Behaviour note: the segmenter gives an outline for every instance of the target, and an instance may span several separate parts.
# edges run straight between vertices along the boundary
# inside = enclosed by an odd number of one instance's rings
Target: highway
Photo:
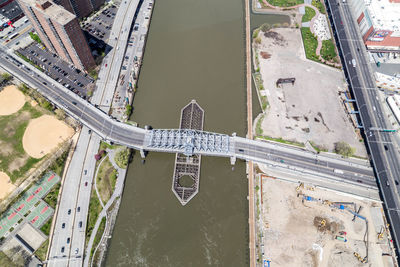
[[[379,97],[372,73],[366,56],[365,47],[359,32],[357,23],[352,16],[349,6],[345,3],[334,0],[327,0],[327,5],[330,10],[330,19],[333,24],[336,37],[339,41],[345,72],[357,104],[367,143],[369,152],[373,161],[373,165],[382,197],[383,197],[388,218],[391,225],[392,236],[395,242],[395,245],[398,249],[400,234],[400,222],[398,185],[395,184],[400,175],[400,170],[398,154],[394,145],[393,146],[394,139],[391,133],[372,130],[373,127],[384,129],[390,129],[381,106],[383,102]],[[356,65],[351,64],[353,59],[356,61]]]
[[[92,184],[96,163],[94,156],[97,153],[101,139],[98,135],[90,133],[88,128],[85,125],[82,129],[77,145],[77,150],[73,157],[64,182],[59,208],[56,218],[55,228],[49,257],[48,266],[82,266],[86,258],[85,251],[86,234],[89,206]],[[97,87],[90,102],[98,106],[100,111],[105,114],[109,111],[111,100],[114,90],[109,90],[115,88],[119,72],[125,52],[125,48],[127,44],[127,37],[132,24],[134,14],[139,2],[137,1],[130,1],[121,3],[111,30],[112,34],[107,43],[112,48],[104,59],[99,73],[99,77],[96,82]],[[75,102],[77,106],[79,102]],[[63,252],[60,251],[64,248]]]

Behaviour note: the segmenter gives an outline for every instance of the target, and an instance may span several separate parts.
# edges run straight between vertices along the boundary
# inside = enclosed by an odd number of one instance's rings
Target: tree
[[[127,104],[125,107],[125,112],[128,118],[131,114],[133,109],[133,107],[131,105]]]
[[[336,153],[341,155],[345,157],[350,157],[354,154],[355,150],[354,148],[353,148],[348,144],[342,141],[340,142],[336,142],[335,145],[335,149],[334,147],[335,153]]]
[[[38,35],[31,32],[29,32],[30,37],[35,41],[40,44],[42,43],[42,42]]]
[[[55,112],[57,119],[62,120],[64,120],[66,116],[65,111],[61,109],[56,109]]]
[[[114,159],[117,165],[121,168],[126,168],[128,164],[129,160],[129,151],[126,147],[125,149],[122,149],[117,152]]]
[[[8,73],[5,72],[1,74],[1,77],[7,82],[11,80],[12,78],[12,76]]]
[[[271,29],[271,25],[267,23],[264,23],[261,27],[261,31],[265,33],[266,32],[267,32]]]

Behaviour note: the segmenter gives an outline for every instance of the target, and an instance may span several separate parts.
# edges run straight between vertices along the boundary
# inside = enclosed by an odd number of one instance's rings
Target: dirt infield
[[[25,97],[22,92],[19,91],[15,85],[9,85],[11,86],[7,86],[2,90],[0,92],[0,116],[3,116],[12,114],[16,112],[24,106],[25,102]]]
[[[11,182],[10,178],[9,177],[6,173],[0,171],[0,199],[4,198],[7,194],[13,191],[15,187]]]
[[[44,115],[36,119],[31,120],[24,134],[22,142],[23,143],[23,147],[27,154],[34,158],[40,158],[47,154],[59,144],[68,139],[72,137],[74,130],[63,122],[59,120],[52,116]]]

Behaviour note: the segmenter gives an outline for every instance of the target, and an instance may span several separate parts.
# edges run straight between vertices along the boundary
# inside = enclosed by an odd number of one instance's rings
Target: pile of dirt
[[[269,59],[271,56],[272,55],[264,51],[261,51],[260,54],[263,59]]]
[[[315,216],[314,219],[313,223],[319,232],[325,233],[329,233],[330,232],[332,234],[336,233],[339,229],[339,227],[338,223],[330,221],[326,218],[321,217],[319,216]]]
[[[274,45],[285,46],[287,45],[287,42],[284,37],[280,34],[274,31],[270,30],[270,31],[264,33],[264,35],[267,39],[268,38],[275,40],[273,42]]]

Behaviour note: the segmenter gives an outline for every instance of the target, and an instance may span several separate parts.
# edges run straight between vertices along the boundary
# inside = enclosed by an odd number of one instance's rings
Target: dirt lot
[[[310,188],[305,186],[296,190],[297,184],[282,181],[269,178],[263,178],[262,194],[263,204],[261,205],[260,222],[263,227],[264,245],[259,246],[264,249],[263,259],[271,260],[271,266],[324,266],[333,267],[339,266],[343,267],[366,266],[391,266],[391,257],[381,255],[390,252],[385,230],[383,240],[378,240],[378,233],[384,224],[381,213],[381,203],[362,200],[345,195],[317,188]],[[368,264],[362,264],[353,253],[357,252],[363,259],[366,255],[366,249],[364,238],[367,229],[365,221],[359,218],[352,222],[353,216],[349,211],[334,207],[332,202],[349,202],[343,206],[354,210],[354,202],[357,210],[361,205],[362,209],[359,214],[365,217],[368,221]],[[308,201],[303,199],[307,196],[311,196],[318,201]],[[348,241],[346,242],[334,239],[339,235]],[[327,200],[332,203],[325,202]]]
[[[0,199],[3,199],[8,193],[12,192],[15,188],[15,187],[12,183],[9,176],[5,173],[0,171]]]
[[[321,145],[330,150],[334,149],[334,143],[340,141],[348,143],[356,149],[356,154],[360,156],[366,156],[364,144],[360,143],[354,129],[339,97],[339,92],[346,89],[343,75],[340,70],[305,59],[300,30],[287,28],[279,28],[268,33],[267,37],[261,33],[261,43],[258,47],[261,74],[266,95],[270,105],[262,125],[264,135],[302,142],[312,141],[318,145]],[[280,78],[292,78],[296,78],[295,84],[286,84],[278,88],[275,82]]]
[[[53,116],[48,115],[44,115],[40,117],[30,121],[23,136],[22,142],[24,149],[28,155],[34,158],[40,158],[42,157],[57,147],[57,145],[72,137],[74,132],[72,128],[62,121],[58,120]]]
[[[11,85],[4,87],[0,92],[0,116],[9,115],[14,113],[21,109],[24,106],[25,102],[25,97],[22,92],[19,91],[15,85]]]

